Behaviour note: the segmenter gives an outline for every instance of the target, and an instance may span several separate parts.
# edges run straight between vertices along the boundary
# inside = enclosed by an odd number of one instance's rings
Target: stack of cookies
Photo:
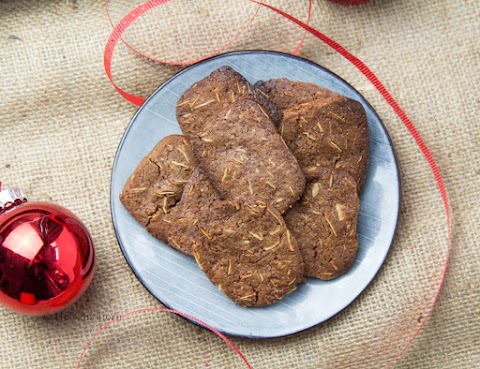
[[[358,243],[356,225],[359,208],[358,193],[362,187],[368,164],[368,129],[366,115],[360,103],[309,83],[294,82],[284,79],[261,82],[253,85],[231,68],[226,66],[218,69],[186,90],[177,103],[177,119],[184,134],[165,137],[142,161],[127,182],[120,198],[127,210],[153,235],[179,251],[192,256],[211,281],[236,303],[245,306],[260,306],[274,303],[292,291],[308,276],[328,280],[345,273],[354,262]]]

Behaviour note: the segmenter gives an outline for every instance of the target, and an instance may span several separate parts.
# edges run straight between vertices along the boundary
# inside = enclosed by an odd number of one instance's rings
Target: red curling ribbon
[[[248,21],[236,35],[222,46],[216,50],[203,57],[188,61],[169,61],[161,59],[157,59],[143,53],[135,48],[130,44],[122,38],[120,38],[125,45],[133,51],[145,58],[152,61],[157,62],[164,64],[171,65],[175,65],[179,66],[190,65],[218,54],[229,46],[241,36],[252,22],[258,13],[260,6],[259,4],[258,6]],[[295,49],[292,54],[297,56],[302,47],[306,36],[308,31],[305,31],[304,35]],[[104,0],[104,4],[107,16],[112,28],[115,28],[109,9],[108,4],[108,0]],[[312,4],[312,0],[309,0],[308,8],[307,17],[306,23],[309,24],[311,18]]]
[[[227,337],[217,330],[211,326],[195,317],[185,313],[179,311],[166,308],[144,308],[132,311],[123,314],[113,319],[100,328],[88,342],[84,348],[79,358],[77,365],[77,369],[80,369],[81,362],[86,352],[95,340],[99,336],[110,326],[122,319],[128,316],[142,313],[155,311],[159,312],[163,312],[175,314],[186,318],[191,320],[208,329],[214,333],[224,341],[227,345],[231,347],[244,363],[248,369],[253,369],[244,356],[240,351]],[[207,368],[210,368],[208,361],[207,359],[205,364]],[[204,357],[206,358],[206,353],[204,353]]]
[[[127,47],[141,56],[151,61],[169,65],[183,66],[190,65],[213,56],[219,53],[224,50],[229,46],[243,34],[254,19],[258,13],[260,6],[259,5],[246,24],[242,28],[241,30],[222,46],[205,56],[193,60],[181,61],[170,61],[161,59],[157,59],[143,53],[135,48],[130,44],[122,38],[120,38]],[[112,28],[116,28],[111,17],[108,6],[108,0],[104,0],[104,4],[106,11],[107,16],[112,27]],[[153,7],[155,7],[163,4],[158,4]],[[170,0],[164,2],[166,3]],[[303,40],[300,42],[303,43]]]
[[[142,97],[128,93],[115,84],[111,72],[111,64],[114,51],[115,48],[122,35],[129,26],[142,15],[154,8],[160,5],[163,5],[171,0],[150,0],[143,4],[142,4],[127,14],[114,28],[107,42],[104,54],[104,65],[106,73],[110,81],[119,94],[123,96],[127,100],[135,105],[140,106],[147,100],[143,97]]]
[[[308,31],[306,29],[305,32],[302,38],[296,48],[292,53],[292,55],[298,55],[303,44]],[[310,25],[309,24],[311,16],[312,4],[312,0],[309,0],[308,8],[307,19],[306,24]]]
[[[222,51],[229,46],[244,33],[246,29],[250,24],[259,11],[260,5],[245,26],[229,41],[221,47],[208,55],[195,60],[187,61],[169,61],[156,59],[142,53],[122,39],[122,35],[132,23],[136,21],[139,17],[152,9],[169,2],[171,0],[150,0],[145,3],[140,5],[131,11],[114,27],[108,8],[107,0],[104,0],[107,14],[110,22],[114,28],[107,42],[104,54],[104,65],[106,73],[110,81],[119,94],[136,106],[140,106],[147,100],[143,97],[131,94],[125,91],[115,84],[111,71],[111,66],[114,50],[119,40],[122,40],[131,50],[148,59],[153,61],[171,65],[187,65],[195,63],[215,55]],[[292,54],[297,55],[303,45],[307,30]],[[307,25],[311,17],[312,0],[309,0],[307,18]]]
[[[435,293],[432,303],[427,311],[426,318],[430,316],[436,301],[438,297],[445,278],[451,246],[451,220],[448,197],[442,176],[433,156],[414,125],[403,110],[376,75],[372,72],[368,66],[338,43],[324,34],[289,14],[279,9],[267,4],[254,0],[249,0],[268,8],[279,14],[300,26],[336,51],[355,66],[376,88],[401,120],[417,144],[428,163],[436,181],[438,189],[441,195],[445,211],[447,223],[447,247],[445,264],[441,274],[441,278],[439,286]],[[388,367],[391,367],[403,354],[420,332],[424,325],[427,319],[423,319],[419,327],[407,344],[395,358],[389,363]]]

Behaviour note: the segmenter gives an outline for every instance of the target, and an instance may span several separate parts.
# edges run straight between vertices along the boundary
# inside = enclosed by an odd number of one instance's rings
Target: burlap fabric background
[[[105,322],[123,312],[147,306],[161,306],[133,276],[118,247],[112,226],[109,205],[109,188],[112,163],[120,139],[136,108],[121,98],[109,83],[103,69],[103,50],[111,29],[101,1],[86,0],[42,1],[0,0],[0,179],[6,184],[19,186],[35,200],[53,201],[70,209],[86,223],[94,237],[98,259],[96,275],[89,290],[75,305],[62,314],[46,318],[28,318],[0,308],[0,368],[73,368],[85,343]],[[314,0],[312,24],[365,61],[384,82],[415,123],[435,157],[445,179],[453,213],[453,248],[444,286],[432,314],[418,338],[393,367],[398,368],[476,368],[480,366],[479,236],[476,228],[480,219],[478,204],[480,164],[477,142],[480,137],[479,108],[480,6],[476,0],[450,1],[377,0],[361,7],[340,7],[322,0]],[[440,278],[446,250],[445,216],[435,183],[424,158],[401,123],[365,78],[350,64],[309,35],[300,54],[343,76],[373,104],[391,134],[401,167],[403,204],[398,234],[388,259],[375,281],[355,303],[327,323],[291,337],[262,341],[233,339],[255,368],[383,368],[397,355],[424,319]],[[95,367],[163,367],[168,368],[205,367],[206,358],[212,368],[242,368],[241,362],[216,336],[180,318],[163,314],[149,314],[126,320],[108,332],[89,350],[86,363]],[[248,20],[257,7],[243,0],[197,2],[182,0],[154,12],[127,34],[127,39],[144,52],[173,61],[198,56],[225,42]],[[292,52],[302,35],[300,29],[263,8],[244,35],[226,50],[261,48]],[[116,81],[126,90],[146,96],[180,68],[149,63],[122,45],[114,57],[113,70]],[[305,19],[307,1],[268,1],[273,4]],[[113,20],[119,20],[132,6],[132,2],[110,1]]]

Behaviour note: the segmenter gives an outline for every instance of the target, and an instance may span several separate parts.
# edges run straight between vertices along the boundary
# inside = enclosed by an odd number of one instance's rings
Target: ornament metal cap
[[[0,213],[7,208],[13,205],[17,205],[17,204],[26,202],[28,201],[27,197],[23,192],[23,191],[17,188],[8,188],[1,191],[0,192]]]

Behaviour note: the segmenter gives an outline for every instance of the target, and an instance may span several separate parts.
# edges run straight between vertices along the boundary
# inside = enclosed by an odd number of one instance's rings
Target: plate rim
[[[393,162],[395,165],[395,171],[398,179],[396,188],[398,195],[398,207],[395,216],[395,225],[389,241],[388,249],[383,258],[379,267],[363,288],[348,301],[344,307],[325,319],[309,326],[304,328],[295,330],[290,333],[266,336],[239,334],[226,332],[216,328],[221,333],[228,336],[257,340],[267,340],[296,335],[318,326],[332,319],[352,305],[370,286],[381,270],[382,270],[389,255],[398,230],[400,216],[402,204],[402,188],[399,163],[393,142],[383,121],[370,103],[359,91],[343,78],[325,67],[306,58],[278,51],[255,49],[239,50],[217,54],[190,65],[166,79],[150,94],[142,105],[138,107],[127,126],[117,146],[111,171],[110,186],[110,212],[116,239],[123,256],[135,278],[139,281],[148,293],[168,309],[174,309],[154,294],[147,286],[143,277],[136,273],[132,264],[120,239],[119,232],[114,216],[114,206],[113,179],[118,163],[119,154],[124,142],[138,115],[142,113],[143,108],[168,83],[199,65],[206,63],[214,59],[219,59],[224,57],[251,54],[262,54],[275,55],[292,59],[306,63],[325,72],[346,85],[363,99],[362,103],[366,105],[376,118],[379,124],[378,128],[380,129],[387,139],[392,152]],[[199,322],[192,320],[185,316],[181,315],[179,316],[191,323],[208,330],[208,328]]]

